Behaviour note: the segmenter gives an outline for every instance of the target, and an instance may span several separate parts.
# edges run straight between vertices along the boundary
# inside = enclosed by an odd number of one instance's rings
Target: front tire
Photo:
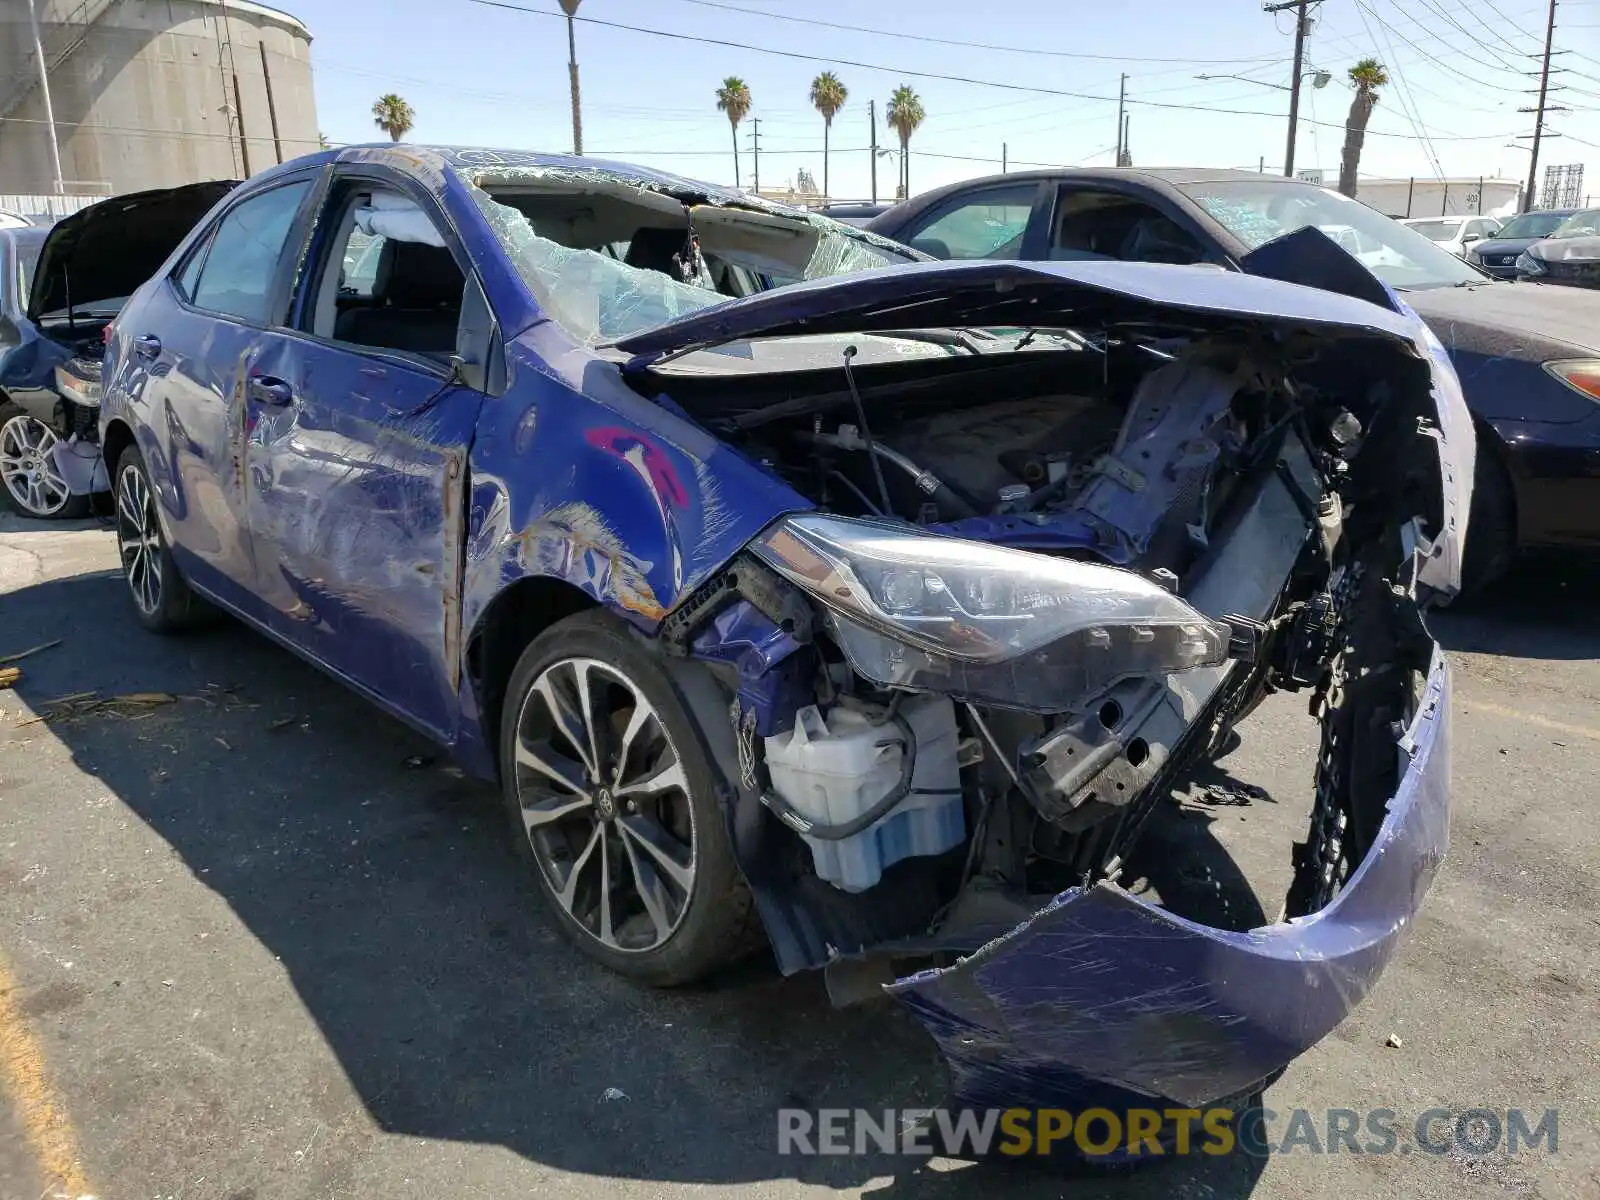
[[[741,956],[751,946],[752,907],[749,891],[732,855],[714,773],[691,715],[657,656],[620,622],[605,612],[586,612],[556,623],[525,649],[509,681],[501,724],[500,755],[504,799],[515,838],[562,930],[584,954],[631,979],[658,987],[696,982]]]
[[[0,403],[0,496],[18,514],[39,519],[72,519],[84,516],[90,511],[90,497],[71,493],[65,480],[55,466],[51,457],[59,438],[48,425],[12,402]]]
[[[1484,590],[1504,575],[1515,561],[1517,550],[1517,521],[1515,495],[1511,479],[1492,449],[1485,446],[1485,434],[1480,430],[1474,474],[1474,488],[1462,569],[1462,595],[1469,597]]]
[[[113,491],[119,558],[138,620],[148,631],[165,634],[191,627],[199,616],[203,605],[181,577],[161,529],[154,492],[138,448],[130,445],[118,459]]]

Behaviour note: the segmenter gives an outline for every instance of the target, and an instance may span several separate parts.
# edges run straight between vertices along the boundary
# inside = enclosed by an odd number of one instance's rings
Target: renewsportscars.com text
[[[1443,1155],[1455,1150],[1475,1157],[1492,1153],[1558,1152],[1558,1110],[1431,1108],[1408,1118],[1391,1109],[1293,1109],[1280,1113],[1268,1108],[1212,1107],[1114,1110],[1093,1107],[1076,1113],[1060,1109],[952,1110],[944,1109],[780,1109],[777,1115],[778,1153],[796,1155],[862,1155],[874,1153],[968,1157],[1047,1155],[1074,1151],[1085,1156],[1150,1157],[1166,1155],[1288,1154]]]

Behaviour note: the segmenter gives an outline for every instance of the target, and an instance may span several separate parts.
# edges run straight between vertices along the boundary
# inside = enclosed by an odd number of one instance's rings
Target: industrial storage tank
[[[310,62],[310,31],[295,17],[251,0],[0,0],[0,193],[114,194],[220,178],[241,178],[316,149],[319,143]],[[60,162],[59,181],[46,111],[52,111]],[[42,87],[36,27],[48,88]]]

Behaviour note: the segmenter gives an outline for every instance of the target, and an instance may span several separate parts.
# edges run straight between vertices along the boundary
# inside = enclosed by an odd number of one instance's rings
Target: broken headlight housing
[[[102,399],[102,386],[101,363],[95,360],[73,359],[54,368],[54,379],[56,391],[65,398],[83,407],[99,407]]]
[[[858,674],[884,686],[936,692],[991,705],[1043,712],[1069,711],[1124,678],[1166,674],[1226,660],[1230,631],[1154,583],[1123,569],[923,533],[889,522],[808,514],[783,518],[752,545],[754,553],[825,607],[834,637]]]

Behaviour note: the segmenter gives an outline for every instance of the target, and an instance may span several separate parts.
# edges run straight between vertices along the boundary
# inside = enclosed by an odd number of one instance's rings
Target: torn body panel
[[[1064,893],[1023,925],[951,967],[901,979],[889,989],[925,1023],[951,1065],[953,1090],[961,1102],[976,1107],[1034,1106],[1079,1108],[1088,1103],[1201,1105],[1250,1090],[1330,1032],[1371,989],[1420,903],[1448,847],[1449,672],[1441,652],[1434,657],[1421,707],[1407,732],[1404,771],[1373,847],[1339,895],[1318,913],[1243,933],[1209,929],[1135,899],[1110,883]]]

